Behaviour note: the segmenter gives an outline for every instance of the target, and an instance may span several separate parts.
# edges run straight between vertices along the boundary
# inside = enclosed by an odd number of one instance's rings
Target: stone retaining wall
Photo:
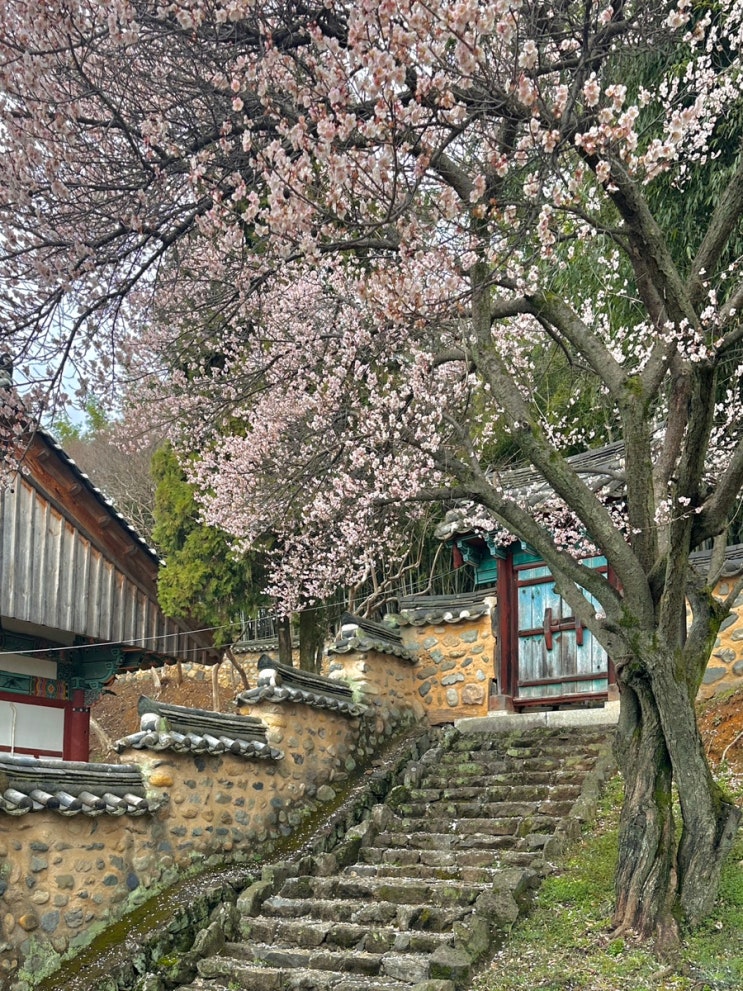
[[[296,703],[249,707],[246,714],[261,716],[268,728],[268,743],[284,752],[281,760],[250,760],[230,754],[198,754],[126,750],[121,760],[141,766],[149,795],[166,800],[157,814],[141,816],[64,816],[49,810],[33,811],[21,816],[0,815],[0,987],[24,991],[58,964],[59,956],[86,944],[96,932],[189,870],[224,863],[250,863],[269,853],[301,823],[332,810],[361,768],[395,734],[420,722],[423,707],[415,700],[411,674],[393,657],[352,659],[338,668],[347,669],[359,700],[368,707],[364,716],[354,718]]]

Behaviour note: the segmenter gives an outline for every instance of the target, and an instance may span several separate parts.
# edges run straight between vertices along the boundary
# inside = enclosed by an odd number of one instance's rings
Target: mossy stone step
[[[321,947],[340,949],[351,949],[381,954],[388,952],[431,953],[440,945],[451,941],[451,934],[403,930],[388,926],[372,926],[346,922],[317,921],[302,919],[286,919],[263,916],[243,917],[240,923],[240,934],[244,939],[274,945],[292,945],[303,948]]]
[[[321,973],[330,971],[338,975],[361,976],[373,976],[412,983],[426,980],[429,976],[431,952],[413,952],[387,949],[380,952],[369,952],[356,948],[337,951],[320,948],[281,947],[272,944],[252,942],[248,944],[227,944],[219,956],[237,963],[257,964],[282,970],[289,968]],[[452,937],[447,940],[441,939],[435,949],[451,945]]]
[[[544,730],[534,730],[520,734],[497,734],[489,736],[461,733],[448,742],[446,749],[448,753],[461,752],[470,753],[475,752],[502,751],[507,748],[558,750],[565,748],[588,747],[592,746],[603,747],[612,734],[609,728],[593,729],[573,727],[568,732],[564,729]]]
[[[542,803],[538,801],[526,802],[513,802],[509,801],[493,802],[451,802],[443,800],[436,803],[403,803],[395,806],[395,813],[403,820],[426,820],[434,821],[430,817],[435,816],[437,821],[447,820],[452,821],[463,819],[473,819],[522,817],[535,813]],[[548,801],[545,797],[544,802]]]
[[[495,865],[500,856],[492,850],[477,850],[405,849],[391,849],[387,847],[367,847],[361,849],[361,862],[368,864],[387,864],[391,866],[416,865],[439,867],[455,866],[462,867],[490,867]]]
[[[380,878],[409,878],[414,880],[451,881],[462,884],[486,886],[490,883],[497,868],[493,866],[434,866],[407,863],[401,866],[391,863],[363,863],[345,869],[351,875]]]
[[[431,905],[435,906],[470,905],[475,901],[482,886],[437,880],[420,880],[412,878],[392,879],[380,879],[346,873],[329,877],[302,877],[287,880],[280,893],[281,898],[323,900],[334,899],[402,905]]]
[[[499,783],[483,787],[439,788],[418,787],[408,789],[410,803],[425,807],[434,803],[480,803],[504,801],[537,801],[547,798],[558,800],[576,799],[582,790],[579,783],[557,784],[511,784]]]
[[[471,904],[455,905],[408,904],[383,901],[365,903],[349,899],[291,899],[280,896],[274,896],[264,902],[262,915],[274,917],[336,922],[340,919],[351,923],[373,927],[382,925],[400,929],[421,930],[428,932],[447,932],[455,923],[471,914]],[[472,890],[472,901],[478,896],[480,890]]]
[[[247,991],[373,991],[401,991],[415,982],[399,980],[380,976],[344,975],[336,972],[296,968],[278,968],[217,956],[205,958],[197,963],[199,974],[207,979],[216,978],[226,979],[228,988],[236,984]]]
[[[587,772],[577,768],[564,768],[559,766],[554,769],[526,769],[514,770],[506,773],[500,772],[490,774],[478,773],[469,773],[461,776],[439,773],[426,775],[421,781],[419,787],[428,790],[432,789],[442,793],[447,790],[464,788],[485,790],[490,787],[515,785],[522,786],[555,785],[567,784],[580,786]]]
[[[453,833],[464,835],[475,833],[502,835],[510,835],[517,831],[520,821],[525,818],[527,814],[498,817],[446,817],[442,818],[424,817],[411,818],[403,817],[392,827],[396,831],[404,832],[448,834]],[[532,815],[537,814],[533,810]]]
[[[516,823],[511,833],[472,833],[467,835],[432,833],[420,831],[408,833],[402,832],[381,832],[375,842],[382,846],[400,849],[408,848],[434,850],[461,850],[474,848],[505,849],[513,846],[518,823]]]
[[[549,797],[549,789],[545,786],[545,795],[543,799],[528,802],[522,801],[510,801],[454,802],[443,800],[435,804],[418,802],[396,804],[395,813],[405,820],[430,819],[432,814],[450,820],[487,818],[522,817],[538,813],[563,817],[570,812],[575,799],[553,800]]]

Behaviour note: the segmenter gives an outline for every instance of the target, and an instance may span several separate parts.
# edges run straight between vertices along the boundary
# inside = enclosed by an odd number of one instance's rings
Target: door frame
[[[517,710],[534,707],[544,708],[572,704],[581,705],[592,701],[601,702],[616,696],[616,674],[611,658],[607,657],[607,688],[596,692],[565,693],[560,695],[525,697],[518,696],[519,617],[518,612],[518,567],[514,561],[514,556],[523,546],[517,542],[504,550],[504,554],[498,561],[496,628],[498,636],[497,641],[495,670],[496,708]],[[541,559],[536,558],[528,567],[547,567]],[[608,565],[603,565],[609,581],[615,584],[612,572]],[[584,676],[576,676],[573,680],[580,681],[589,680]],[[570,678],[560,678],[561,683],[569,682]]]

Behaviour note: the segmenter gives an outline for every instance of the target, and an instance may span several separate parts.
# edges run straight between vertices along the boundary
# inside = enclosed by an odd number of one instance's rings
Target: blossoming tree
[[[627,788],[621,824],[615,924],[672,939],[679,915],[696,922],[709,910],[741,814],[712,782],[692,708],[717,629],[733,603],[711,596],[718,552],[707,575],[689,565],[689,552],[714,539],[719,552],[743,481],[743,441],[739,425],[743,285],[736,241],[743,207],[740,76],[743,4],[582,0],[355,0],[257,3],[253,0],[6,1],[0,10],[1,327],[18,366],[45,367],[54,386],[63,359],[115,378],[124,364],[146,421],[156,414],[173,422],[175,439],[200,455],[195,471],[210,519],[247,544],[270,529],[284,548],[273,582],[288,604],[321,595],[343,577],[357,581],[378,553],[402,554],[406,524],[425,503],[466,499],[475,514],[528,542],[550,565],[561,593],[615,661],[622,702],[616,750]],[[571,420],[571,402],[548,402],[540,372],[555,359],[591,384],[625,444],[623,504],[611,504],[566,462],[567,443],[590,445],[590,426]],[[503,431],[554,492],[554,514],[536,516],[504,490],[487,456]],[[580,565],[575,547],[587,540],[606,556],[616,582]],[[672,783],[678,786],[682,831],[674,832]]]

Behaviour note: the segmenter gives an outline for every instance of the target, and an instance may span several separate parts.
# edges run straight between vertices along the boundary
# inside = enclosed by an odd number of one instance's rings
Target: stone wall
[[[460,620],[455,623],[440,622],[433,625],[403,627],[403,641],[410,650],[417,650],[419,659],[414,672],[417,695],[423,704],[426,717],[432,725],[447,723],[460,718],[487,715],[490,687],[494,671],[495,639],[492,628],[490,611],[473,620]]]
[[[700,698],[708,698],[720,691],[743,687],[743,594],[739,594],[735,602],[735,608],[721,626],[699,693]],[[732,587],[733,579],[719,581],[714,593],[720,598],[727,597]]]
[[[249,863],[268,855],[304,821],[332,811],[365,763],[395,734],[420,722],[424,706],[416,699],[412,671],[395,657],[346,657],[332,666],[351,680],[359,701],[368,706],[364,716],[354,718],[296,703],[251,706],[246,714],[260,716],[268,727],[268,743],[283,752],[281,760],[247,759],[230,754],[190,754],[127,749],[121,759],[141,766],[149,797],[164,799],[159,812],[140,816],[63,816],[51,810],[32,811],[22,816],[0,815],[0,986],[23,990],[58,965],[59,956],[82,946],[98,931],[189,870],[225,863]]]

